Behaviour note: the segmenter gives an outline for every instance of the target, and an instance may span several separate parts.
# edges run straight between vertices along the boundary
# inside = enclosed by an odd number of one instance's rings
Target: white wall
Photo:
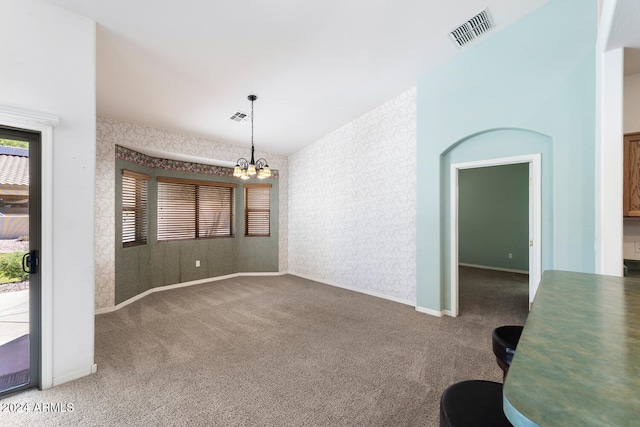
[[[413,88],[289,157],[289,271],[293,274],[410,304],[415,304],[416,258],[416,163],[416,90]]]
[[[53,325],[43,325],[52,328],[52,378],[47,379],[55,385],[90,373],[94,362],[94,239],[95,120],[95,22],[72,14],[41,0],[0,0],[0,42],[3,60],[0,69],[0,105],[43,112],[59,116],[60,122],[53,132],[53,210],[51,214],[53,223],[53,254],[42,253],[43,259],[52,259]]]
[[[132,149],[141,148],[155,150],[165,153],[175,153],[208,159],[234,162],[241,157],[247,158],[250,154],[250,147],[242,147],[191,136],[98,117],[97,122],[96,210],[96,228],[95,232],[96,252],[96,293],[95,308],[99,310],[111,308],[115,303],[115,144],[121,145]],[[279,171],[279,271],[286,272],[288,268],[287,233],[287,195],[288,191],[287,158],[263,152],[256,152],[256,158],[263,157],[267,159],[271,168]]]
[[[623,45],[611,43],[612,34],[616,24],[618,0],[599,1],[599,15],[596,45],[596,123],[595,182],[595,273],[621,276],[623,271],[621,259],[623,255],[622,184],[623,184],[622,169],[623,154],[622,145],[623,86],[624,50]]]
[[[624,120],[623,125],[624,133],[640,132],[640,74],[635,74],[624,77]],[[624,258],[640,260],[640,253],[636,253],[634,249],[634,242],[640,239],[640,221],[636,220],[624,220],[624,235],[623,244]]]
[[[623,264],[621,260],[623,256],[622,240],[623,230],[623,208],[622,204],[623,192],[623,177],[622,164],[623,160],[622,127],[624,88],[623,76],[624,60],[624,48],[605,51],[602,45],[606,38],[602,29],[604,19],[601,23],[598,36],[596,62],[596,127],[595,180],[595,208],[596,218],[595,225],[596,273],[610,275],[623,276]]]

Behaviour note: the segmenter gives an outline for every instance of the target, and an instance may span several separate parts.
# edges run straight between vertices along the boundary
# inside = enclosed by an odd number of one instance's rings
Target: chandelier
[[[233,176],[243,179],[248,179],[255,175],[260,179],[268,178],[271,176],[271,172],[266,160],[263,157],[254,162],[254,109],[253,105],[258,96],[249,94],[248,98],[251,102],[251,158],[249,162],[244,158],[239,158],[236,163],[234,170]]]

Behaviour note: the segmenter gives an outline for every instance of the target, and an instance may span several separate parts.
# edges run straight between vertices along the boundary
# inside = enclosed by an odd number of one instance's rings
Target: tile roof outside
[[[6,184],[29,185],[29,158],[27,157],[8,155],[0,155],[0,185]]]
[[[28,148],[24,148],[5,146],[0,146],[0,155],[4,155],[21,156],[28,157],[29,155],[29,150]]]

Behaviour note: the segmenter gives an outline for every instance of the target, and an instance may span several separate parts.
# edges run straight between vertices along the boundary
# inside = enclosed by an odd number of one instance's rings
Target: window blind
[[[270,236],[270,194],[271,184],[255,184],[253,185],[245,185],[245,236]]]
[[[198,220],[199,228],[198,237],[214,237],[229,236],[233,235],[233,224],[232,220],[233,216],[233,188],[210,186],[200,186],[198,189],[198,202],[199,206],[198,215]]]
[[[195,238],[195,216],[196,212],[195,193],[195,186],[191,185],[167,182],[158,182],[158,240],[173,240]]]
[[[147,206],[147,186],[149,177],[150,176],[122,169],[122,241],[123,247],[142,245],[146,244],[148,235]]]
[[[158,177],[158,241],[190,239],[213,237],[233,237],[234,184],[218,183],[203,181],[184,180],[162,177]]]

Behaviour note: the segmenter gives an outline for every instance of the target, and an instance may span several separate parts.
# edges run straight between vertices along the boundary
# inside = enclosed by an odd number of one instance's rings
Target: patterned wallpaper
[[[336,285],[415,304],[416,265],[416,89],[413,88],[289,157],[289,272]]]
[[[115,303],[115,157],[116,145],[124,146],[132,149],[145,148],[171,153],[176,153],[228,161],[246,156],[250,147],[237,146],[205,139],[99,117],[96,123],[96,184],[95,229],[95,309],[114,307]],[[279,226],[279,269],[283,272],[288,271],[288,224],[287,220],[288,210],[288,171],[287,158],[263,152],[256,152],[256,156],[268,158],[271,169],[277,169],[279,174],[279,193],[280,203]]]

